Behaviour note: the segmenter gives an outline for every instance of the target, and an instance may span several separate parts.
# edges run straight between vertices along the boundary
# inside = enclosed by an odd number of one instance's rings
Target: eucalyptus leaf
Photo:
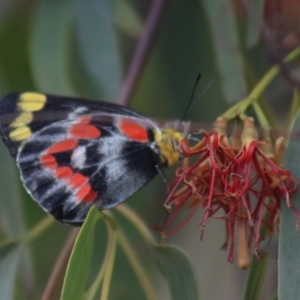
[[[20,260],[21,254],[22,253],[21,249],[21,245],[17,242],[11,242],[0,246],[0,300],[8,300],[13,299],[14,293],[14,287],[15,279],[17,272],[17,267]]]
[[[255,0],[250,3],[249,2],[248,8],[249,12],[249,16],[247,20],[247,25],[246,30],[247,28],[246,37],[246,45],[247,47],[251,47],[255,46],[258,42],[261,34],[261,30],[263,26],[263,19],[264,7],[265,1],[261,0]]]
[[[164,276],[169,286],[172,300],[199,300],[199,298],[195,275],[191,264],[186,255],[179,249],[173,246],[168,245],[164,245],[155,249],[156,263],[163,276]]]
[[[238,38],[238,30],[235,22],[235,18],[232,7],[229,2],[221,0],[205,0],[200,2],[204,7],[209,21],[212,32],[213,43],[214,47],[217,64],[219,70],[221,83],[227,102],[235,102],[243,98],[246,94],[246,84],[244,79],[243,60]]]
[[[300,299],[300,235],[299,230],[296,230],[296,224],[297,220],[291,209],[287,207],[285,200],[283,200],[280,216],[279,256],[279,277],[278,298],[281,300],[291,300]],[[292,138],[288,142],[286,153],[285,164],[285,169],[289,170],[298,183],[300,182],[300,141]],[[292,125],[290,137],[296,136],[300,130],[300,112],[299,109]],[[295,209],[300,213],[300,192],[299,189],[295,194],[290,197]]]
[[[68,299],[77,300],[82,300],[83,298],[89,266],[92,254],[94,239],[94,228],[97,221],[100,218],[101,214],[97,208],[94,205],[90,210],[86,219],[76,239],[69,261],[65,277],[62,291],[61,300],[70,300]]]
[[[72,14],[72,0],[55,0],[51,1],[45,0],[38,1],[37,13],[33,24],[31,44],[30,45],[30,51],[34,81],[40,91],[47,93],[69,94],[74,94],[69,80],[67,64],[69,52],[73,50],[69,48],[71,36]]]
[[[1,228],[6,235],[11,238],[16,238],[24,234],[26,230],[25,229],[24,218],[21,205],[23,199],[22,198],[21,191],[16,184],[16,188],[9,188],[14,184],[19,183],[19,175],[17,169],[13,160],[10,156],[8,151],[4,145],[1,140],[0,145],[1,168],[0,177],[0,220]],[[0,72],[0,95],[3,95],[3,85],[2,78]]]
[[[115,23],[117,24],[120,29],[130,36],[134,38],[139,38],[141,35],[143,31],[143,23],[141,18],[135,10],[133,6],[129,1],[121,0],[122,1],[117,1],[115,7],[116,19]]]
[[[0,222],[2,230],[4,231],[6,235],[12,238],[16,238],[25,233],[24,218],[21,205],[22,201],[21,189],[18,188],[18,183],[20,180],[13,159],[9,157],[9,154],[1,140],[0,147],[1,166],[0,179],[0,203],[1,207],[0,212]],[[9,187],[13,184],[17,186],[13,189]]]
[[[75,8],[75,17],[77,42],[82,59],[83,65],[88,76],[91,82],[92,88],[91,90],[94,97],[98,97],[112,101],[116,101],[120,89],[121,81],[121,74],[122,74],[119,54],[114,25],[115,24],[114,17],[113,1],[109,0],[89,0],[83,1],[79,0],[75,0],[74,4]]]
[[[22,210],[22,201],[25,199],[22,195],[22,188],[19,188],[21,184],[20,181],[20,177],[14,161],[13,161],[3,143],[0,142],[1,171],[0,174],[0,221],[1,229],[8,238],[17,238],[25,234],[26,231],[24,219],[24,214]],[[23,249],[20,270],[22,281],[28,290],[32,289],[34,284],[32,260],[31,253],[27,244],[22,244]],[[11,186],[15,186],[14,188],[10,188]]]

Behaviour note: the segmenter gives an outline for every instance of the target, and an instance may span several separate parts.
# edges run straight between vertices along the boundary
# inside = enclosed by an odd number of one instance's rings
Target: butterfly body
[[[179,144],[183,137],[181,133],[172,129],[160,129],[154,122],[127,108],[110,103],[34,93],[10,94],[0,101],[0,126],[2,138],[10,152],[17,162],[25,188],[43,209],[62,222],[72,224],[81,224],[84,220],[91,205],[95,205],[100,209],[108,209],[121,203],[150,180],[156,175],[158,166],[170,166],[177,162],[181,155]]]

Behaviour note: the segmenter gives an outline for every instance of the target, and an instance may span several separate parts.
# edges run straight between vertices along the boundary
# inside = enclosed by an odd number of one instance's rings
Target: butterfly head
[[[180,147],[180,143],[184,138],[184,134],[178,131],[168,128],[170,129],[160,129],[155,131],[154,135],[154,139],[158,147],[159,151],[160,160],[161,164],[164,164],[168,166],[171,166],[178,162],[179,160],[182,156],[182,152]]]

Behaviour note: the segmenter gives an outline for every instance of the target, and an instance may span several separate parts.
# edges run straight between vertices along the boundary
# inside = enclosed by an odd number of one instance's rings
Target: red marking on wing
[[[91,185],[88,183],[84,185],[76,194],[77,198],[78,198],[79,202],[84,201],[86,196],[90,193],[91,189]]]
[[[98,194],[98,192],[94,190],[91,190],[87,196],[82,200],[87,203],[91,203],[94,202],[94,201],[96,198]]]
[[[54,172],[55,172],[55,176],[60,179],[65,179],[70,178],[73,174],[73,169],[71,167],[65,166],[66,167],[61,167],[57,168]]]
[[[78,141],[75,139],[67,139],[56,143],[50,147],[48,149],[46,153],[49,154],[57,153],[66,151],[71,150],[72,150],[78,145]]]
[[[54,156],[50,155],[45,155],[41,156],[40,160],[43,166],[46,168],[54,169],[57,168],[58,164]]]
[[[73,125],[72,125],[69,132],[71,136],[80,139],[93,139],[97,138],[101,136],[101,132],[94,126],[90,124],[75,124]]]
[[[78,172],[76,173],[70,178],[69,183],[70,187],[74,188],[78,188],[83,186],[84,185],[88,182],[88,177],[85,176]]]
[[[98,192],[93,190],[89,182],[88,181],[88,177],[85,176],[79,173],[75,173],[71,178],[69,181],[69,186],[73,188],[81,188],[77,191],[76,195],[78,202],[82,202],[91,203],[95,200],[98,194]]]
[[[131,139],[136,141],[143,142],[148,142],[149,140],[147,130],[142,126],[131,120],[127,119],[121,119],[119,126],[120,131]]]

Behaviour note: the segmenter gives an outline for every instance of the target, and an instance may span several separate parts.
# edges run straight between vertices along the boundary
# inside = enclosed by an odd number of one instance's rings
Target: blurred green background
[[[245,96],[270,65],[288,51],[293,44],[283,47],[281,42],[285,36],[293,30],[292,25],[286,24],[286,14],[276,11],[277,21],[282,25],[279,38],[276,26],[272,28],[274,11],[267,1],[174,0],[169,2],[158,29],[157,34],[129,106],[150,117],[170,120],[181,119],[187,107],[197,74],[201,73],[202,77],[195,94],[195,99],[214,81],[188,113],[188,119],[207,127],[228,107]],[[104,0],[0,0],[0,96],[13,91],[37,91],[45,93],[80,96],[117,102],[121,87],[134,53],[135,48],[144,28],[150,8],[155,1],[123,0],[114,1]],[[248,271],[240,271],[236,265],[226,262],[227,252],[219,250],[225,240],[223,224],[221,220],[211,220],[206,228],[203,242],[200,242],[199,225],[203,214],[200,210],[190,223],[178,233],[168,238],[167,242],[177,244],[188,253],[196,272],[202,299],[241,299]],[[70,231],[70,227],[57,223],[22,251],[21,257],[17,253],[6,265],[0,264],[0,286],[5,286],[6,296],[2,296],[0,287],[0,299],[40,299],[57,257]],[[22,187],[15,163],[1,142],[0,147],[0,237],[2,242],[21,236],[44,218],[45,214],[27,194]],[[149,226],[162,224],[166,214],[163,204],[167,192],[162,179],[158,177],[151,183],[131,197],[127,203],[136,210]],[[110,299],[144,299],[143,293],[122,253],[118,250],[118,259],[115,265],[112,290]],[[137,232],[125,221],[120,220],[129,236],[155,280],[160,299],[168,299],[169,293],[163,278],[147,261],[147,252]],[[289,81],[281,76],[270,89],[265,106],[271,105],[284,113],[291,94]],[[105,231],[100,224],[96,232],[96,242],[90,278],[96,273],[103,257],[106,241]],[[276,293],[276,261],[271,259],[264,294]],[[271,38],[266,39],[266,25],[271,31]],[[167,178],[171,178],[173,171],[166,171]]]

